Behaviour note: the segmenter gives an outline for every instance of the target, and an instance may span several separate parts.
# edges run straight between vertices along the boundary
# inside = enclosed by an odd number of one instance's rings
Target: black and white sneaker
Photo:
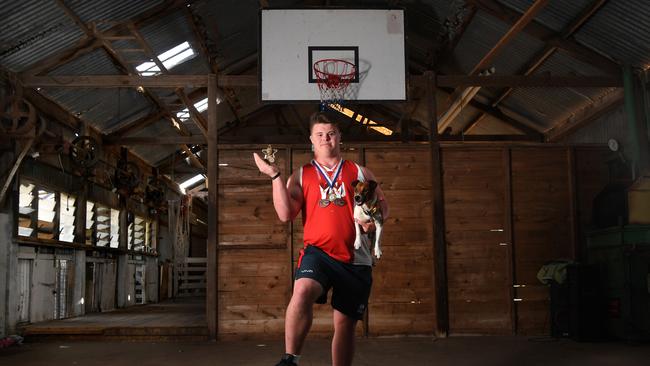
[[[279,363],[276,364],[276,366],[297,366],[297,363],[293,360],[295,360],[294,356],[290,354],[285,354],[281,359]]]

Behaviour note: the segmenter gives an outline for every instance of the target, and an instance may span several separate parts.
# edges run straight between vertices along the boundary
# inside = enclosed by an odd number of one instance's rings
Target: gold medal
[[[328,197],[329,201],[333,201],[338,198],[336,196],[334,193],[330,193]]]

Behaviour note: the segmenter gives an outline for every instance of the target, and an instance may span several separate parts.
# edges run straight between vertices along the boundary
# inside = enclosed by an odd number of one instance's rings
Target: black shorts
[[[361,320],[367,307],[372,281],[372,267],[363,265],[355,265],[341,262],[332,258],[320,249],[313,246],[306,246],[300,265],[296,270],[295,279],[304,278],[314,279],[321,284],[324,290],[316,302],[320,304],[326,304],[328,291],[333,288],[331,303],[333,308],[354,319]]]

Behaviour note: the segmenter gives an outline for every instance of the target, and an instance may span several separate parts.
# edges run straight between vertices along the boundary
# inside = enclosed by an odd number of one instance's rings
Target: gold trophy
[[[278,150],[273,148],[271,144],[269,144],[266,148],[261,150],[264,155],[262,159],[266,161],[270,164],[274,163],[275,161],[275,154],[276,154]]]

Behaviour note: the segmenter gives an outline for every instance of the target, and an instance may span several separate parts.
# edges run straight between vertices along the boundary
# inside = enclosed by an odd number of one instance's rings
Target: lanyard
[[[333,190],[334,189],[334,185],[338,178],[342,169],[343,162],[342,158],[335,169],[336,173],[331,180],[328,175],[324,172],[322,167],[314,160],[312,160],[312,165],[314,165],[318,171],[320,176],[324,177],[327,183],[329,188]]]

